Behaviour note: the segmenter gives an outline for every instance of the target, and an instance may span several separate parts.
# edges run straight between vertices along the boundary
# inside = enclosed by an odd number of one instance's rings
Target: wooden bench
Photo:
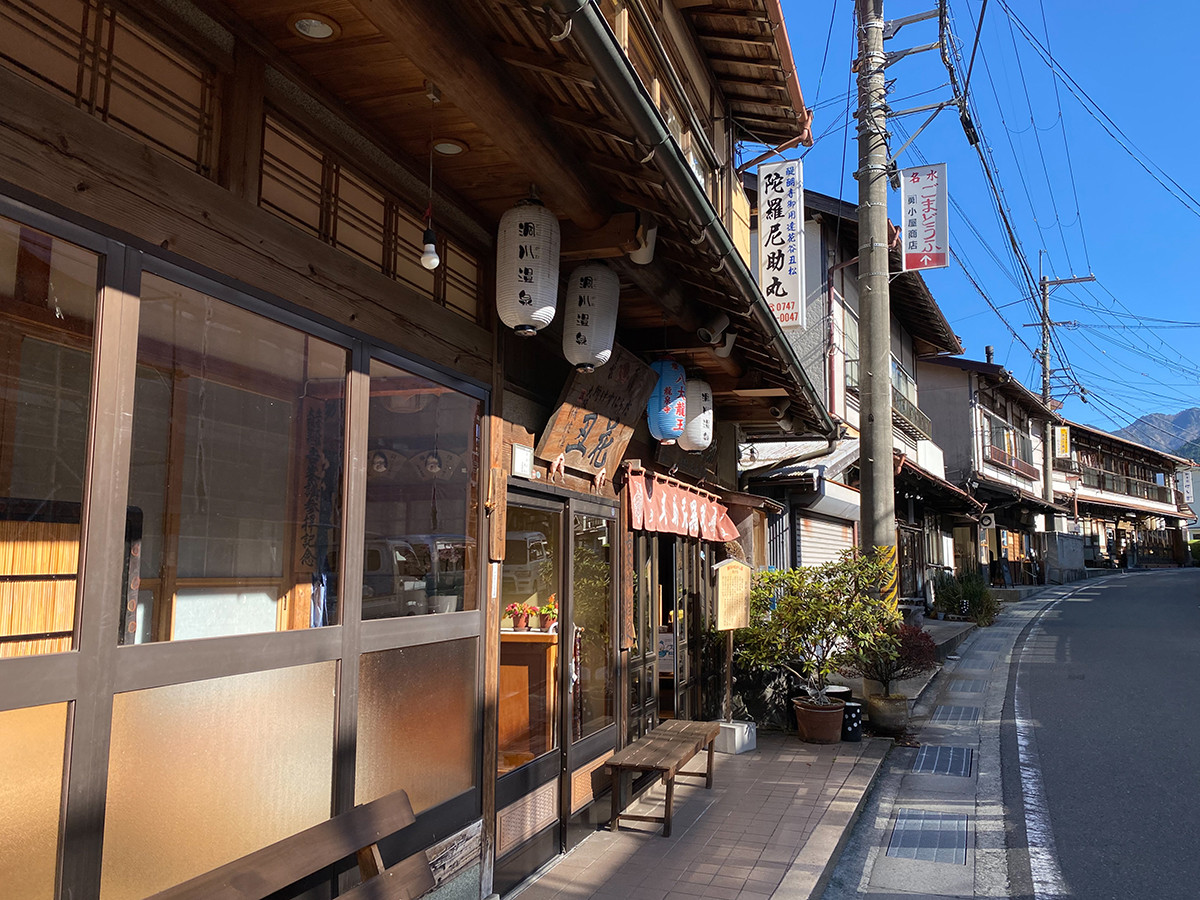
[[[413,900],[436,886],[424,853],[419,853],[385,869],[376,842],[415,822],[415,817],[407,793],[401,790],[365,804],[194,878],[153,895],[149,900],[260,900],[352,855],[356,854],[363,883],[339,895],[344,900]]]
[[[663,822],[663,837],[670,837],[671,831],[674,782],[677,776],[704,778],[706,788],[712,788],[714,743],[720,732],[720,722],[698,722],[669,719],[610,758],[605,763],[612,775],[612,814],[610,826],[613,832],[619,831],[619,822],[622,817],[637,821]],[[639,815],[622,812],[620,802],[620,781],[623,772],[642,773],[661,773],[666,793],[664,816]],[[704,748],[707,748],[707,768],[705,772],[682,771],[682,767]]]

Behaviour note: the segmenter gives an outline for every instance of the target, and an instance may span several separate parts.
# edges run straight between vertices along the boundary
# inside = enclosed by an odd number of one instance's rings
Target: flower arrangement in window
[[[545,604],[540,607],[537,611],[540,616],[540,625],[543,631],[548,631],[556,623],[558,616],[558,607],[556,594],[551,594]]]
[[[513,602],[506,606],[504,612],[505,617],[512,620],[514,630],[528,630],[530,616],[538,614],[539,608],[531,603],[523,602]]]

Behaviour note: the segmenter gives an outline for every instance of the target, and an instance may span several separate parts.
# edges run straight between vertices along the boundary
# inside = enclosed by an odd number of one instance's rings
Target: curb
[[[868,794],[892,745],[892,740],[875,738],[870,740],[870,745],[856,762],[850,774],[808,838],[772,896],[792,900],[813,900],[820,897],[827,885],[864,805]]]

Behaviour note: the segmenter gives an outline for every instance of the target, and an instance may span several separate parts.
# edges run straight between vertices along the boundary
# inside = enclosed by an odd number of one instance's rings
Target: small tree
[[[828,677],[837,672],[853,648],[864,650],[890,640],[889,631],[899,618],[879,597],[887,570],[884,560],[874,555],[857,556],[846,550],[838,561],[820,566],[758,573],[751,593],[751,626],[736,633],[737,654],[743,664],[761,668],[780,668],[807,682],[811,698],[820,704],[829,702],[825,692]]]
[[[936,646],[930,635],[920,628],[906,624],[900,624],[891,635],[891,640],[878,642],[875,646],[867,648],[856,647],[842,671],[846,675],[881,682],[885,698],[891,696],[891,682],[914,677],[935,668],[937,660]]]

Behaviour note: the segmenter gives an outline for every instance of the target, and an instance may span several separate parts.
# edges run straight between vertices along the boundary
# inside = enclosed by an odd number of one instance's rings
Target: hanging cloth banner
[[[715,500],[712,495],[663,476],[630,473],[628,479],[630,522],[631,529],[670,533],[701,538],[710,541],[729,541],[738,539],[738,530],[729,517],[727,508]]]
[[[900,171],[903,243],[902,261],[905,272],[948,266],[949,245],[948,236],[948,195],[946,179],[946,163],[904,169]]]

